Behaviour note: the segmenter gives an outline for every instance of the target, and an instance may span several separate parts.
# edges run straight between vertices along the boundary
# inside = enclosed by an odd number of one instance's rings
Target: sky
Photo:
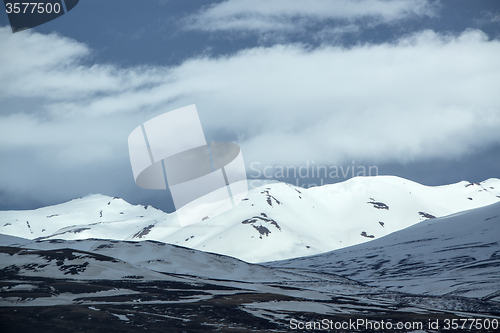
[[[333,183],[346,180],[353,174],[339,172],[339,177],[287,177],[274,173],[281,168],[324,166],[330,169],[355,167],[356,175],[363,167],[376,166],[379,175],[396,175],[427,185],[442,185],[466,180],[474,182],[500,177],[500,13],[500,2],[496,0],[357,0],[272,0],[195,0],[82,0],[73,10],[55,20],[25,31],[12,33],[6,13],[0,10],[0,210],[33,209],[96,193],[122,198],[134,204],[149,204],[166,211],[174,210],[169,191],[141,189],[135,185],[128,154],[127,137],[133,129],[153,117],[184,106],[196,104],[207,141],[233,141],[241,147],[249,179],[263,178],[264,167],[274,179],[304,186],[311,183]]]

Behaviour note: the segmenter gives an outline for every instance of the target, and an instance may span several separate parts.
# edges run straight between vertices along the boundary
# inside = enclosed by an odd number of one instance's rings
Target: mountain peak
[[[222,214],[205,218],[192,225],[181,227],[175,213],[169,214],[140,205],[132,205],[121,199],[98,194],[93,194],[61,204],[30,211],[16,211],[0,212],[0,233],[31,239],[66,239],[109,238],[125,240],[155,240],[196,249],[229,255],[251,262],[276,260],[316,254],[366,242],[408,227],[421,221],[487,205],[500,201],[500,179],[490,179],[480,183],[461,182],[442,186],[426,186],[396,176],[379,176],[375,177],[355,177],[344,182],[305,189],[289,184],[278,182],[254,188],[235,208]]]

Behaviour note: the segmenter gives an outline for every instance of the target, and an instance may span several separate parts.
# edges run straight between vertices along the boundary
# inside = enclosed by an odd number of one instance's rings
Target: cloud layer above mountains
[[[93,60],[94,51],[81,42],[55,34],[46,35],[29,31],[13,34],[5,27],[0,29],[0,44],[5,52],[0,53],[0,120],[0,192],[36,197],[54,195],[77,188],[83,193],[100,192],[111,194],[113,188],[127,190],[135,188],[128,158],[127,136],[136,126],[157,115],[187,105],[196,104],[208,141],[235,141],[241,146],[246,163],[259,162],[263,165],[304,165],[308,160],[327,165],[349,164],[352,160],[373,164],[457,158],[472,151],[485,149],[500,142],[500,62],[500,40],[489,38],[483,31],[470,29],[458,34],[448,34],[425,30],[401,37],[393,41],[378,44],[366,42],[347,47],[325,42],[316,48],[301,42],[252,47],[222,56],[203,55],[186,59],[180,65],[123,67],[110,63],[98,63]],[[278,8],[275,2],[252,7],[249,2],[227,1],[201,10],[184,21],[185,29],[226,30],[259,33],[275,32],[284,33],[316,22],[341,19],[340,27],[381,22],[388,24],[407,17],[436,15],[434,7],[423,1],[358,1],[341,11],[335,6],[316,0],[304,11],[297,1]]]
[[[256,33],[262,36],[285,36],[289,34],[307,34],[308,29],[321,24],[324,28],[314,37],[318,38],[358,31],[363,28],[371,27],[382,24],[393,24],[404,19],[437,15],[437,6],[425,0],[397,0],[393,1],[367,0],[352,1],[348,0],[333,1],[323,0],[302,1],[298,0],[279,0],[275,1],[255,0],[230,0],[204,7],[198,12],[188,16],[184,21],[184,28],[188,30],[197,30],[213,32],[230,32],[238,34]]]

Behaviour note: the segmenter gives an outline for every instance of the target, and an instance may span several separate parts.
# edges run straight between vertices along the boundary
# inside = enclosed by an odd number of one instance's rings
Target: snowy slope
[[[155,272],[166,272],[175,274],[192,275],[208,278],[254,282],[272,282],[298,279],[296,275],[271,269],[265,266],[254,264],[250,264],[235,258],[191,249],[169,244],[153,241],[124,241],[91,239],[81,240],[47,240],[31,241],[4,235],[0,235],[0,246],[19,247],[33,249],[30,253],[23,252],[18,258],[1,255],[2,268],[17,261],[21,266],[26,264],[25,260],[20,260],[19,258],[27,258],[28,254],[41,254],[36,251],[65,251],[61,249],[70,249],[77,254],[71,261],[75,264],[80,264],[93,258],[85,254],[92,253],[99,258],[115,258],[128,264],[131,273],[126,275],[137,275],[132,273],[142,267]],[[54,272],[47,272],[48,275],[57,276]],[[94,274],[102,278],[106,277],[101,274]],[[153,274],[154,278],[158,279],[158,274]],[[119,280],[119,274],[113,277]],[[96,266],[96,262],[91,264]]]
[[[500,301],[500,202],[491,205],[439,218],[427,220],[374,241],[318,255],[270,263],[272,267],[304,268],[342,275],[378,287],[383,287],[387,290],[398,291],[429,295],[451,295],[482,298],[484,300]]]
[[[378,294],[378,290],[339,276],[301,270],[283,270],[256,264],[250,264],[235,258],[153,241],[142,242],[88,239],[84,240],[68,240],[20,241],[9,236],[0,235],[0,280],[11,280],[39,278],[44,279],[76,279],[85,283],[99,279],[119,281],[134,280],[138,282],[159,281],[181,282],[191,284],[207,283],[226,287],[270,293],[275,293],[314,300],[326,300],[330,298],[322,292],[334,292],[338,295],[367,294]],[[2,302],[2,290],[0,287],[0,307],[13,302]]]
[[[193,321],[213,324],[220,328],[221,323],[243,322],[244,327],[259,320],[280,325],[285,318],[301,318],[305,313],[312,318],[318,315],[339,319],[368,317],[382,319],[391,318],[395,321],[418,317],[422,319],[485,316],[495,318],[500,311],[500,303],[492,299],[488,300],[450,296],[432,296],[407,294],[365,285],[350,279],[323,272],[319,269],[284,268],[245,263],[237,259],[152,241],[138,242],[107,240],[49,240],[28,242],[15,238],[0,235],[0,313],[8,313],[19,320],[38,308],[43,308],[43,320],[57,320],[63,317],[75,318],[74,309],[83,315],[84,323],[94,317],[101,326],[106,315],[115,316],[133,326],[144,328],[145,323],[162,320],[164,328]],[[467,276],[471,285],[481,280],[481,272],[488,273],[489,267],[477,267],[476,274]],[[414,279],[411,271],[404,273],[406,279]],[[50,308],[59,305],[72,305],[72,307],[60,307]],[[207,331],[205,327],[195,331]]]
[[[81,251],[67,248],[59,248],[52,250],[11,250],[0,253],[0,269],[3,277],[13,274],[25,276],[36,277],[42,276],[49,277],[65,277],[78,276],[79,279],[94,279],[98,277],[101,279],[121,279],[131,276],[143,276],[143,278],[156,280],[165,278],[161,274],[151,271],[146,272],[128,263],[106,256],[85,251]]]
[[[135,226],[142,227],[145,221],[153,221],[165,218],[166,214],[152,207],[136,206],[130,204],[119,198],[114,198],[97,194],[73,200],[59,205],[44,207],[36,210],[18,211],[4,211],[0,212],[1,233],[19,237],[32,239],[49,236],[60,238],[69,237],[66,233],[77,234],[84,232],[88,235],[100,225],[109,225],[118,224],[122,227],[113,230],[114,236],[119,239],[128,237]],[[102,235],[94,235],[98,238]]]
[[[442,216],[500,201],[500,179],[490,179],[479,184],[464,182],[445,186],[431,187],[393,176],[357,177],[342,183],[307,189],[283,183],[270,184],[253,190],[235,209],[192,225],[181,228],[175,214],[167,214],[151,207],[133,206],[120,199],[97,195],[92,195],[62,204],[29,211],[14,211],[0,212],[0,233],[32,239],[82,239],[91,238],[133,240],[154,240],[232,256],[250,262],[258,262],[290,258],[321,253],[372,240],[412,225],[427,218]]]

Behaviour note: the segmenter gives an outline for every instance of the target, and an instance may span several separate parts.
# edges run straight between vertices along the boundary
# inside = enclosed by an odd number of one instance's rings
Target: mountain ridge
[[[490,299],[500,301],[500,242],[498,238],[500,234],[500,202],[490,205],[452,214],[444,217],[426,220],[373,241],[317,255],[267,263],[272,267],[313,269],[350,278],[369,285],[387,290],[429,295],[449,295],[480,298],[484,300]]]
[[[439,217],[500,201],[500,180],[494,178],[478,183],[463,182],[435,187],[425,186],[402,178],[391,176],[355,177],[345,182],[306,189],[283,183],[268,184],[252,190],[247,197],[232,210],[192,225],[181,228],[174,213],[168,214],[149,206],[131,205],[119,198],[113,198],[98,194],[91,195],[65,203],[29,211],[0,211],[0,233],[31,239],[82,239],[91,238],[133,240],[154,240],[236,257],[249,262],[263,262],[317,254],[376,239],[429,218]]]

